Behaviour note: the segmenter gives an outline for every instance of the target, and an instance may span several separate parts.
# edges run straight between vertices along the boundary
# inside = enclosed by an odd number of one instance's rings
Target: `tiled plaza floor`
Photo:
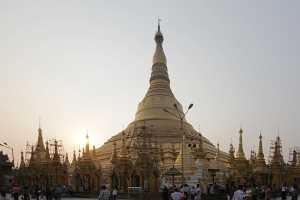
[[[99,200],[96,198],[79,198],[75,197],[71,198],[67,197],[69,198],[61,198],[61,200]],[[117,199],[120,200],[145,200],[144,198],[140,198],[136,197],[137,198],[125,197],[124,196]],[[156,197],[152,198],[151,196],[146,199],[149,200],[147,199],[151,200],[160,200],[160,198]],[[8,196],[4,199],[0,197],[0,200],[14,200],[9,196]],[[281,200],[281,198],[275,198],[277,199],[272,199],[275,200]],[[287,200],[291,200],[291,197],[288,197]],[[298,200],[300,200],[300,196],[299,195]],[[46,200],[43,198],[41,199],[39,200]],[[32,198],[31,200],[37,200]],[[22,200],[21,198],[18,200]]]

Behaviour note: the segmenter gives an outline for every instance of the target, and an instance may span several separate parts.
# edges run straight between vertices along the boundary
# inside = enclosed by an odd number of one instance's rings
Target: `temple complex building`
[[[89,146],[89,138],[87,133],[86,138],[86,145],[84,149],[83,148],[82,156],[78,156],[78,159],[76,159],[76,155],[74,151],[72,162],[68,169],[70,177],[70,184],[75,192],[98,192],[101,185],[101,165],[95,161],[95,147],[91,150]]]
[[[170,184],[170,178],[166,172],[174,167],[182,174],[174,177],[177,184],[185,183],[194,184],[200,183],[206,185],[212,182],[215,171],[222,175],[223,179],[226,175],[224,167],[228,159],[227,153],[219,151],[217,165],[210,165],[211,161],[215,160],[217,149],[212,143],[199,132],[195,130],[191,124],[185,118],[185,113],[183,107],[174,95],[170,87],[170,82],[167,65],[167,59],[164,52],[163,45],[164,38],[159,25],[155,37],[156,47],[152,62],[152,72],[150,78],[150,86],[145,96],[139,104],[137,110],[134,120],[123,130],[111,138],[102,146],[96,150],[97,161],[101,163],[103,178],[103,183],[112,186],[117,186],[124,191],[131,187],[139,187],[146,191],[157,191],[162,184]],[[191,108],[191,104],[187,110]]]
[[[67,165],[64,164],[63,160],[63,156],[59,150],[62,146],[56,139],[50,143],[48,141],[44,143],[42,132],[42,130],[39,126],[38,133],[38,138],[35,146],[31,146],[31,148],[29,160],[25,161],[23,152],[21,152],[21,160],[18,173],[18,180],[21,185],[25,185],[33,187],[36,186],[51,187],[59,185],[68,185],[68,178]]]
[[[253,171],[253,176],[255,180],[256,183],[260,185],[266,185],[268,182],[268,170],[264,156],[263,149],[262,136],[260,133],[259,138],[259,142],[257,155],[255,159],[255,164],[252,169]]]
[[[238,145],[237,150],[230,144],[228,153],[223,152],[220,148],[219,144],[215,145],[200,132],[196,130],[186,119],[186,114],[193,107],[192,103],[185,109],[176,98],[171,89],[166,57],[163,47],[164,38],[159,24],[154,38],[156,47],[153,55],[151,73],[149,81],[149,87],[143,99],[138,104],[134,119],[126,128],[115,135],[98,148],[90,148],[89,137],[87,133],[85,147],[79,150],[77,156],[75,151],[70,156],[62,150],[62,142],[57,140],[49,140],[44,142],[42,128],[38,127],[37,143],[21,154],[21,160],[17,174],[18,182],[22,185],[33,187],[38,186],[43,187],[70,186],[74,192],[85,192],[91,194],[99,191],[101,186],[105,185],[111,188],[117,188],[121,192],[127,192],[134,189],[149,192],[158,192],[163,185],[169,186],[174,184],[178,186],[186,183],[190,185],[200,184],[204,191],[208,186],[216,184],[224,186],[229,183],[240,184],[252,184],[263,185],[270,184],[279,186],[285,182],[300,184],[300,151],[294,151],[292,161],[289,165],[283,161],[281,141],[279,135],[271,147],[270,159],[266,162],[263,146],[263,136],[259,134],[257,152],[252,148],[249,159],[246,158],[243,145],[244,131],[241,127],[238,131]],[[0,152],[0,169],[11,169],[12,165],[8,162],[8,158]]]
[[[281,140],[279,136],[275,140],[273,148],[272,146],[273,152],[272,158],[270,164],[270,182],[272,185],[279,186],[283,183],[287,181],[287,174],[286,165],[284,162],[281,150],[282,148]]]
[[[245,154],[243,148],[243,129],[240,129],[239,132],[239,142],[238,151],[236,152],[236,156],[234,156],[234,150],[232,144],[231,144],[229,152],[230,157],[229,161],[230,161],[231,177],[231,181],[234,181],[235,183],[242,184],[246,183],[247,180],[250,174],[250,166],[251,168],[249,161],[246,159]]]
[[[2,152],[4,151],[0,151],[0,187],[1,189],[5,189],[9,188],[10,184],[12,183],[14,174],[13,171],[12,166],[13,168],[13,162],[11,161],[9,161],[9,159],[7,155]]]

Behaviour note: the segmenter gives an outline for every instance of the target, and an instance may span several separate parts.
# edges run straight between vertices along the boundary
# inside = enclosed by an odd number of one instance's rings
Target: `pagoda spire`
[[[68,157],[68,153],[66,153],[65,160],[64,164],[68,167],[70,167],[70,163]]]
[[[50,156],[49,143],[50,142],[46,141],[46,153],[45,157],[48,162],[50,160]]]
[[[158,29],[156,34],[155,35],[155,39],[154,37],[156,44],[156,50],[153,57],[153,65],[158,64],[168,65],[167,64],[167,60],[163,49],[162,44],[164,40],[163,34],[161,33],[160,26],[160,19],[158,22]]]
[[[19,168],[21,169],[25,167],[24,155],[22,151],[21,154],[21,160]]]
[[[74,166],[75,166],[76,162],[76,151],[74,149],[73,153],[73,157],[71,165]]]
[[[36,152],[43,152],[47,151],[45,149],[42,133],[42,129],[39,121],[38,135],[38,139],[36,148]]]
[[[256,161],[257,159],[257,165],[266,166],[264,155],[263,150],[262,140],[262,136],[260,132],[259,139],[259,144],[257,156]]]
[[[154,81],[158,81],[159,80],[168,83],[170,82],[168,74],[167,64],[167,60],[164,52],[162,42],[163,44],[164,38],[162,32],[161,34],[160,22],[159,20],[158,25],[158,29],[156,33],[154,38],[156,43],[156,47],[155,52],[153,56],[152,64],[152,71],[150,81],[150,83]]]
[[[54,142],[54,150],[53,161],[59,163],[60,161],[60,157],[58,151],[58,143],[56,139]]]
[[[32,144],[31,149],[31,154],[30,158],[29,165],[32,166],[35,164],[35,158],[34,147]]]
[[[236,157],[234,155],[235,151],[232,143],[230,143],[229,153],[230,159],[234,160],[233,159]]]
[[[88,156],[89,152],[89,138],[88,131],[86,135],[86,141],[85,152]]]
[[[243,137],[243,132],[242,128],[240,128],[239,133],[239,145],[236,157],[239,159],[245,159],[245,155],[243,149],[243,142],[242,135]]]
[[[161,29],[160,21],[159,19],[157,31],[154,38],[156,44],[156,48],[153,57],[152,63],[152,67],[150,81],[150,86],[143,100],[139,103],[137,111],[135,117],[135,121],[140,121],[150,119],[156,119],[154,118],[165,119],[178,120],[178,117],[169,114],[164,111],[164,109],[168,109],[171,113],[179,113],[183,116],[184,115],[183,111],[182,106],[175,97],[170,87],[170,82],[167,65],[167,60],[164,52],[163,45],[164,38]],[[174,106],[176,103],[176,109]],[[187,121],[184,119],[185,123]],[[156,100],[161,99],[158,101]]]
[[[280,137],[277,137],[277,138],[274,144],[274,151],[271,162],[271,165],[281,165],[282,163],[282,158],[281,160],[282,156],[280,150],[280,139],[277,139]]]

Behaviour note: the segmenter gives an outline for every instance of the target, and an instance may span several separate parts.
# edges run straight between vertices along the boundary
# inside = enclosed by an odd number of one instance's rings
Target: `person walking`
[[[286,185],[286,184],[285,182],[281,188],[281,196],[282,200],[286,200],[287,198],[288,189]]]
[[[190,198],[191,200],[195,200],[196,193],[196,189],[195,186],[192,186],[191,190],[190,188]]]
[[[112,200],[117,200],[118,191],[116,187],[112,190]]]
[[[197,184],[197,186],[195,196],[195,200],[201,200],[202,191],[200,185],[201,184]]]
[[[12,189],[12,195],[14,199],[14,200],[18,200],[19,199],[20,191],[20,187],[18,185],[14,185]]]
[[[265,194],[264,193],[265,197],[265,200],[271,200],[272,196],[272,189],[271,185],[267,185],[269,186],[266,186],[264,190]]]
[[[237,190],[234,192],[233,199],[231,200],[244,200],[245,194],[245,192],[243,190],[243,186],[241,185],[239,185]]]
[[[297,184],[293,184],[293,186],[291,188],[290,193],[291,191],[292,200],[297,200],[298,194],[298,188]]]
[[[162,190],[162,196],[163,200],[169,200],[169,190],[167,186],[165,184]]]
[[[110,200],[111,195],[110,192],[104,184],[101,188],[98,198],[100,200]]]
[[[46,188],[45,197],[46,195],[46,200],[51,200],[52,198],[52,190],[51,189],[47,184]]]
[[[171,195],[171,199],[174,200],[182,200],[184,197],[183,193],[179,192],[178,188],[175,188],[175,190]]]

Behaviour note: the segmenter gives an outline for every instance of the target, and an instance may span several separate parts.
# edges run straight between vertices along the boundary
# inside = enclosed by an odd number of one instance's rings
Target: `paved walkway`
[[[75,197],[71,198],[67,197],[68,198],[63,198],[60,200],[99,200],[96,198],[79,198]],[[137,197],[134,198],[126,197],[123,196],[123,198],[121,197],[117,199],[120,200],[146,200],[145,198],[141,198]],[[160,200],[160,198],[156,196],[157,197],[153,198],[150,196],[146,199],[153,200]],[[0,197],[0,200],[12,200],[14,199],[9,196],[8,196],[4,199]],[[275,198],[277,199],[272,199],[275,200],[281,200],[281,198]],[[291,197],[288,197],[287,200],[291,200]],[[300,200],[300,196],[298,196],[298,200]],[[46,199],[42,199],[40,200],[44,200]],[[36,199],[31,199],[34,200]]]

